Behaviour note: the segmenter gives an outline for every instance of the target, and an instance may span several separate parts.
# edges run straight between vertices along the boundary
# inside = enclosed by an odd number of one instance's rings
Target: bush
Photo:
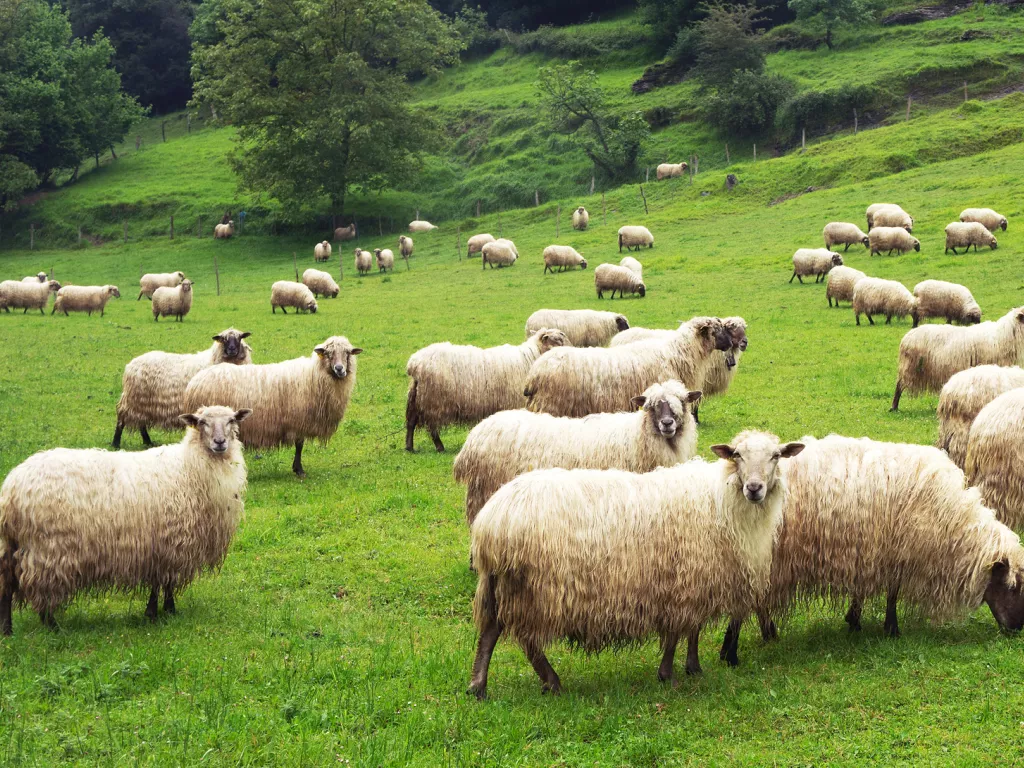
[[[509,34],[508,45],[519,54],[524,54],[536,52],[563,59],[587,59],[599,57],[615,51],[631,51],[651,45],[654,36],[648,26],[634,24],[600,25],[594,28],[581,27],[563,28],[546,25],[539,27],[536,31],[519,34]]]
[[[717,130],[728,135],[743,136],[763,134],[772,129],[778,109],[792,94],[795,88],[792,82],[778,75],[745,70],[736,73],[728,85],[720,88],[708,98],[705,109],[705,119]]]
[[[687,27],[679,31],[666,54],[666,58],[678,66],[687,69],[691,68],[696,62],[698,37],[696,27]]]
[[[793,137],[803,128],[811,130],[823,130],[837,123],[843,124],[852,122],[852,113],[855,108],[863,115],[866,110],[882,106],[892,99],[888,94],[877,86],[861,84],[845,84],[835,89],[824,91],[809,90],[796,95],[787,101],[780,112],[778,122],[781,130],[787,137]]]
[[[771,30],[763,36],[767,52],[772,53],[787,50],[814,50],[822,44],[821,36],[811,34],[793,25],[784,25]]]

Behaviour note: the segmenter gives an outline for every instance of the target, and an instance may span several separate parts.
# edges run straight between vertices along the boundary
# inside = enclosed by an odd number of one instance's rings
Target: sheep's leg
[[[855,313],[856,325],[860,327],[860,313]]]
[[[796,271],[794,271],[789,282],[790,283],[792,283],[793,279],[796,278],[797,274]]]
[[[674,676],[673,671],[674,657],[679,638],[679,632],[671,632],[664,636],[663,641],[663,657],[660,665],[658,669],[658,679],[663,682],[672,681]]]
[[[13,598],[18,588],[18,584],[14,568],[14,549],[9,549],[0,560],[0,635],[10,636],[13,630],[12,623],[12,612]]]
[[[44,627],[55,632],[58,628],[52,610],[47,608],[39,611],[40,620]]]
[[[720,651],[720,659],[726,662],[728,665],[733,667],[738,666],[738,657],[737,655],[740,633],[742,626],[742,620],[734,617],[730,621],[724,638],[722,647]]]
[[[871,314],[867,314],[867,317],[870,325],[874,325],[873,319]]]
[[[797,275],[797,278],[800,284],[803,284],[802,277],[801,275]]]
[[[295,441],[295,453],[292,466],[293,471],[300,479],[305,478],[306,474],[302,466],[301,458],[304,441],[302,438]]]
[[[827,295],[828,304],[829,308],[832,308],[833,306],[831,297]]]
[[[475,695],[478,700],[486,699],[488,671],[494,648],[503,630],[502,626],[497,617],[497,611],[495,589],[495,576],[489,576],[486,596],[481,617],[482,625],[473,667],[473,671],[468,693]]]
[[[174,582],[169,582],[164,585],[164,609],[165,613],[172,614],[176,614],[176,609],[173,592],[174,588]]]
[[[144,295],[144,291],[140,291],[140,293],[137,298],[137,301],[141,300],[142,296]]]
[[[898,638],[900,635],[896,611],[897,595],[900,588],[896,587],[889,591],[887,598],[886,613],[884,625],[884,630],[889,637]]]
[[[849,609],[844,619],[847,622],[850,632],[861,632],[862,599],[857,596],[853,596]]]
[[[559,695],[561,691],[560,679],[557,674],[553,669],[542,649],[533,647],[524,649],[530,662],[542,683],[542,693],[550,693],[554,695]]]
[[[154,444],[150,437],[147,428],[144,426],[140,426],[140,435],[142,438],[144,445],[151,448]]]
[[[902,392],[902,388],[901,383],[897,382],[892,403],[890,410],[894,412],[898,410],[899,404],[901,398]]]
[[[699,415],[699,404],[694,404],[693,407],[692,412],[695,423],[699,425],[700,424]]]
[[[687,655],[685,671],[687,675],[693,676],[702,674],[702,670],[700,666],[698,652],[698,646],[700,627],[697,627],[689,633],[688,638]]]
[[[758,609],[757,615],[762,635],[762,640],[765,642],[773,641],[778,639],[778,628],[768,612],[762,609]]]
[[[438,428],[431,426],[428,427],[430,435],[436,450],[439,453],[444,453],[445,448],[440,438]]]
[[[111,444],[114,449],[120,449],[121,439],[124,427],[124,423],[118,419],[116,426],[114,436]]]
[[[850,243],[846,243],[844,249],[844,253],[848,251],[849,246],[850,248]]]
[[[886,320],[885,324],[887,325],[891,325],[892,315],[888,314],[886,316]]]
[[[416,400],[417,386],[415,382],[410,389],[407,398],[406,421],[406,452],[414,452],[414,434],[418,419],[418,411],[416,407]]]
[[[156,621],[157,618],[158,608],[159,586],[152,586],[150,595],[144,615],[152,622]]]

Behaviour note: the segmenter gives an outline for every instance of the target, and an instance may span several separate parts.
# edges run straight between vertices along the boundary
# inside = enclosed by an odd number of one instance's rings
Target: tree
[[[705,90],[727,87],[738,70],[759,73],[764,70],[765,50],[761,37],[754,32],[758,10],[752,6],[735,5],[731,6],[716,2],[702,7],[707,16],[694,25],[696,56],[693,72]]]
[[[824,30],[824,42],[829,50],[833,50],[833,32],[838,28],[866,23],[872,20],[878,7],[876,0],[789,0],[789,8],[796,13],[797,20],[811,26],[816,26]]]
[[[566,64],[540,68],[538,84],[543,109],[553,130],[573,138],[598,169],[610,180],[624,180],[637,172],[639,159],[649,136],[649,126],[638,112],[621,118],[608,110],[595,72],[585,69],[579,61],[571,61]]]
[[[217,109],[219,116],[237,126],[237,145],[231,159],[244,188],[278,199],[295,218],[327,201],[335,213],[342,213],[349,188],[381,190],[411,176],[421,165],[421,152],[437,141],[438,131],[430,119],[412,107],[408,77],[433,71],[444,64],[456,62],[461,44],[442,17],[423,0],[261,0],[220,0],[222,19],[216,25],[222,38],[209,45],[197,45],[193,52],[194,103],[209,103]]]
[[[785,78],[771,73],[758,73],[745,70],[736,72],[727,87],[721,88],[707,98],[705,104],[705,116],[710,124],[725,134],[739,136],[759,135],[771,130],[774,126],[779,109],[795,91],[793,83]]]

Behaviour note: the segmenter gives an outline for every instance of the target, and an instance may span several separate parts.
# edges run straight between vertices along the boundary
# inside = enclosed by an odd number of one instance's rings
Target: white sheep
[[[946,451],[952,461],[963,469],[971,426],[979,412],[997,397],[1010,390],[1024,387],[1024,369],[1017,366],[1003,366],[987,364],[966,369],[951,376],[941,389],[937,411],[939,426],[937,446]]]
[[[853,292],[852,305],[856,320],[856,324],[860,325],[860,314],[866,315],[870,324],[874,325],[872,314],[885,314],[886,324],[890,324],[893,317],[901,318],[911,316],[917,326],[917,301],[913,295],[901,282],[869,277],[865,277],[855,283]]]
[[[409,223],[408,228],[410,233],[417,233],[428,232],[438,228],[437,226],[427,221],[415,220]]]
[[[1024,530],[1024,467],[1021,462],[1021,426],[1024,422],[1024,389],[1014,388],[998,396],[980,410],[970,428],[964,468],[967,482],[980,492],[985,504],[993,508],[998,519],[1014,530]]]
[[[844,244],[844,252],[848,251],[849,246],[855,244],[863,244],[865,248],[869,248],[869,236],[860,230],[855,224],[843,222],[830,222],[823,228],[823,236],[826,250],[831,250],[835,245]]]
[[[161,316],[174,316],[180,323],[191,310],[193,294],[192,288],[193,282],[186,277],[177,288],[161,287],[155,290],[152,297],[152,311],[155,322]]]
[[[354,256],[355,266],[360,276],[366,275],[371,271],[373,262],[373,255],[368,251],[358,248],[354,249]]]
[[[882,225],[879,220],[879,213],[883,219],[906,223],[907,218],[912,226],[914,219],[908,215],[899,205],[887,203],[877,203],[869,206],[866,210],[867,223],[869,231],[876,226]],[[891,226],[904,226],[898,223]]]
[[[48,276],[46,272],[40,272],[33,276],[27,276],[22,278],[21,282],[26,283],[42,283],[47,282]]]
[[[823,281],[827,273],[834,267],[843,265],[843,259],[841,254],[824,249],[813,249],[801,248],[796,251],[792,257],[793,267],[793,273],[790,279],[789,284],[795,277],[802,285],[802,277],[814,275],[817,283]]]
[[[71,311],[80,312],[87,312],[89,316],[95,311],[99,311],[101,316],[104,315],[106,303],[112,298],[121,298],[118,288],[112,284],[102,286],[65,286],[58,291],[51,313],[62,312],[67,316]]]
[[[332,254],[332,247],[328,241],[326,240],[316,244],[314,248],[314,258],[315,262],[328,262]]]
[[[989,208],[967,208],[959,216],[961,222],[975,222],[982,223],[989,231],[994,231],[1000,227],[1004,232],[1007,228],[1007,218]]]
[[[60,283],[52,280],[41,283],[37,281],[29,282],[12,281],[0,282],[0,308],[9,314],[11,308],[22,308],[25,315],[29,309],[38,309],[42,315],[52,293],[58,293],[61,289]]]
[[[589,214],[585,207],[581,205],[573,211],[572,218],[572,225],[574,230],[584,231],[588,228],[589,222]]]
[[[866,277],[865,272],[846,266],[839,266],[831,269],[828,275],[826,289],[826,296],[829,306],[838,308],[840,300],[852,302],[854,289],[857,282]]]
[[[947,225],[945,229],[945,253],[952,250],[955,255],[959,255],[956,248],[963,248],[966,254],[973,245],[976,253],[979,245],[988,246],[994,251],[998,246],[997,239],[984,224],[977,222],[954,222]]]
[[[680,163],[663,163],[658,165],[656,171],[656,178],[659,181],[669,178],[681,177],[685,175],[688,169],[688,165],[685,161]]]
[[[549,245],[543,250],[544,272],[555,272],[556,267],[560,272],[577,266],[584,270],[588,267],[586,259],[571,246],[561,245]]]
[[[399,250],[402,257],[406,260],[413,255],[414,247],[414,242],[412,238],[403,235],[399,237]]]
[[[229,219],[229,222],[225,224],[216,224],[214,230],[214,239],[228,239],[234,235],[233,221]]]
[[[620,254],[624,246],[627,250],[634,250],[639,251],[641,247],[645,246],[652,249],[654,245],[654,239],[652,234],[646,227],[640,226],[623,226],[618,231],[618,245]]]
[[[272,284],[271,298],[272,314],[276,313],[276,309],[280,307],[283,313],[287,314],[286,307],[294,307],[297,314],[303,310],[313,313],[317,313],[318,305],[313,293],[306,285],[292,281],[278,281]]]
[[[958,322],[964,324],[975,324],[981,321],[981,310],[970,291],[963,285],[937,280],[925,280],[915,286],[913,293],[917,301],[915,327],[920,320],[934,317],[945,318],[948,323]]]
[[[482,268],[489,264],[493,270],[495,264],[499,267],[512,266],[518,258],[518,252],[516,246],[511,240],[500,238],[494,242],[485,244],[481,250],[482,262]]]
[[[389,270],[393,272],[394,266],[394,253],[389,249],[375,249],[374,253],[379,272],[385,273]]]
[[[335,228],[333,235],[335,241],[347,241],[355,239],[357,235],[356,224],[354,221],[346,227],[339,227]]]
[[[137,298],[137,302],[144,296],[151,299],[155,290],[160,287],[177,287],[185,278],[185,273],[180,271],[169,273],[151,273],[143,275],[140,279],[140,292]]]
[[[912,250],[920,252],[920,241],[908,233],[905,229],[898,227],[886,227],[880,226],[872,229],[869,234],[869,242],[871,255],[879,254],[883,251],[887,251],[888,256],[895,250],[899,255]]]
[[[468,256],[472,256],[479,253],[485,244],[492,242],[496,240],[491,234],[483,233],[472,236],[468,239],[467,244]]]
[[[901,209],[893,208],[882,208],[874,213],[872,228],[885,227],[902,228],[908,233],[912,232],[913,226],[913,220],[911,216]]]
[[[619,263],[620,266],[630,270],[638,277],[642,279],[642,274],[643,270],[642,265],[638,260],[630,256],[622,258]]]
[[[302,277],[302,283],[313,292],[314,297],[322,296],[336,298],[340,290],[338,284],[329,273],[311,268],[304,271]]]
[[[638,294],[642,299],[646,294],[646,287],[641,277],[629,268],[618,265],[605,263],[598,266],[595,270],[595,287],[598,299],[602,299],[604,291],[611,290],[611,298],[614,298],[615,290],[619,292],[620,298],[624,297],[626,290],[632,294]]]
[[[527,338],[544,328],[555,328],[564,332],[573,346],[586,347],[595,347],[606,346],[616,334],[629,328],[629,324],[626,317],[618,313],[585,309],[581,310],[564,310],[542,309],[531,314],[526,323],[525,332]]]

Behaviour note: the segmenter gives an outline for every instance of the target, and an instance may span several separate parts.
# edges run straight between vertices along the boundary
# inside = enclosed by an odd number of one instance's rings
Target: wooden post
[[[501,217],[501,212],[499,208],[498,214],[499,234],[499,238],[503,237],[503,231]]]
[[[912,96],[908,96],[907,102],[906,117],[909,122],[911,109],[912,101]]]
[[[694,158],[694,176],[698,175],[699,173],[699,155],[695,155]]]
[[[644,203],[645,210],[645,214],[649,214],[649,212],[646,197],[643,190],[643,186],[641,185],[639,186],[640,194]]]
[[[166,142],[166,136],[165,132],[166,120],[161,122],[161,130],[163,142]]]
[[[606,224],[606,212],[605,193],[606,192],[602,191],[602,214],[603,224]]]
[[[689,184],[692,185],[693,184],[693,180],[695,168],[695,158],[692,154],[689,158],[688,169]]]
[[[82,228],[80,224],[78,227],[78,243],[81,244],[82,240]]]
[[[55,268],[52,264],[51,267],[51,271],[50,269],[49,279],[53,279]]]
[[[728,144],[726,142],[725,146],[725,150],[727,165],[731,165],[729,150]]]
[[[201,238],[201,215],[199,215],[197,221],[197,238]]]
[[[126,244],[128,240],[128,236],[127,232],[128,228],[127,225],[127,221],[123,222],[123,231],[124,243]]]
[[[144,274],[144,267],[142,262],[140,261],[139,277],[141,282],[141,280]]]
[[[476,204],[476,217],[479,218],[481,214],[480,212],[481,208],[481,203],[480,199],[477,199]]]
[[[170,217],[170,239],[173,240],[174,238],[174,218],[173,213]]]
[[[757,158],[756,147],[756,143],[754,143],[753,146],[753,161],[756,162]]]
[[[648,165],[645,170],[645,183],[649,183],[649,173],[650,169]]]
[[[299,276],[297,268],[296,253],[297,252],[293,252],[293,265],[295,273],[296,282],[299,282]]]
[[[968,84],[966,80],[965,79],[963,83],[964,95],[964,102],[968,101]]]
[[[191,130],[191,113],[187,113],[187,131],[190,136]]]
[[[560,217],[561,209],[560,204],[557,206],[556,219],[556,240],[558,240],[560,235]]]
[[[30,223],[30,250],[34,250],[34,223]]]
[[[457,227],[457,250],[459,261],[463,260],[462,259],[461,252],[461,227]]]
[[[217,257],[215,252],[214,256],[214,260],[216,283],[216,292],[217,296],[220,296],[219,270],[219,268]]]
[[[135,141],[135,149],[137,152],[140,148],[141,142],[141,137],[137,135]]]
[[[590,186],[590,193],[591,197],[594,193],[595,185],[595,175],[592,174],[592,176]]]
[[[379,236],[383,237],[382,226],[382,219],[380,215],[378,215],[378,222]]]
[[[535,207],[539,207],[539,190],[535,190]]]
[[[343,281],[344,277],[343,267],[344,259],[344,255],[339,247],[339,270],[340,280]]]
[[[801,138],[802,150],[800,151],[804,152],[806,149],[806,129],[802,127],[802,140]]]
[[[857,135],[858,131],[858,117],[857,110],[855,109],[853,110],[854,122],[854,135]]]
[[[416,213],[415,217],[417,221],[420,217],[420,213],[418,208],[415,213]]]

